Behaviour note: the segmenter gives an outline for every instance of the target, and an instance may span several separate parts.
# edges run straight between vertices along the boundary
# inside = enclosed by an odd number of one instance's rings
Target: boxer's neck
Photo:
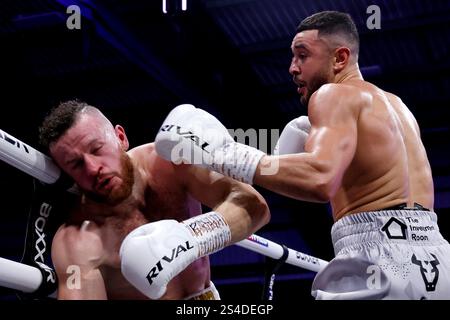
[[[359,69],[359,67],[357,63],[349,65],[344,69],[340,73],[336,74],[334,83],[344,83],[351,80],[364,80],[362,75]]]

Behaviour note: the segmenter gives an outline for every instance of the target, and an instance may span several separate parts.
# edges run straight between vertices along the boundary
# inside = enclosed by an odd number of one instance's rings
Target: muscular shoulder
[[[154,143],[149,143],[147,144],[141,145],[132,149],[128,153],[134,163],[139,169],[143,170],[153,176],[156,174],[160,174],[165,175],[173,173],[173,164],[159,157],[156,151]]]
[[[199,167],[187,164],[178,164],[176,165],[171,162],[159,157],[156,151],[154,143],[149,143],[130,150],[129,154],[146,168],[158,186],[167,186],[174,190],[179,190],[186,191],[196,184],[201,185],[205,187],[210,185],[214,181],[223,180],[223,176],[221,175]]]
[[[148,143],[136,147],[128,151],[129,156],[133,159],[138,160],[136,161],[148,160],[148,159],[156,156],[155,146],[154,143]]]
[[[101,265],[103,258],[103,246],[99,227],[94,222],[88,221],[84,221],[81,225],[65,224],[59,228],[54,237],[52,245],[52,259],[57,269],[65,268],[69,265],[77,265],[81,267],[96,268]]]
[[[312,95],[310,103],[316,106],[324,107],[328,107],[332,108],[340,105],[351,106],[360,106],[368,103],[371,99],[371,95],[367,91],[360,87],[352,85],[344,84],[335,84],[330,83],[322,86]]]
[[[400,97],[399,97],[392,93],[385,91],[384,92],[384,93],[390,102],[396,104],[403,104],[403,102]]]
[[[413,127],[416,132],[420,135],[420,131],[419,126],[416,119],[413,114],[405,104],[400,97],[399,97],[394,94],[388,92],[384,92],[390,103],[398,115],[412,127]]]
[[[386,96],[389,101],[389,102],[396,110],[400,110],[403,112],[407,112],[405,113],[413,115],[412,114],[400,97],[396,96],[396,95],[389,92],[384,91],[385,96]]]
[[[339,119],[340,115],[346,118],[349,116],[356,119],[363,106],[370,105],[371,97],[369,94],[360,88],[352,85],[342,84],[325,84],[311,96],[308,108],[308,112],[311,122],[318,118],[322,119],[327,118]]]
[[[149,143],[136,147],[129,151],[129,155],[133,160],[136,166],[142,170],[155,183],[159,186],[170,186],[171,188],[175,188],[180,185],[181,179],[181,175],[186,172],[188,165],[176,165],[171,162],[159,157],[156,151],[154,143]]]

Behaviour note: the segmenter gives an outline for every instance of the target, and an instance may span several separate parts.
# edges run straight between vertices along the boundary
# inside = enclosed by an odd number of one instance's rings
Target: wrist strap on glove
[[[199,243],[199,252],[198,257],[200,257],[211,254],[223,248],[229,244],[231,240],[231,230],[221,214],[214,212],[210,212],[205,214],[199,215],[182,222]]]
[[[214,151],[214,159],[212,165],[213,169],[216,171],[234,179],[248,184],[252,184],[253,180],[259,161],[265,154],[265,153],[253,147],[251,147],[240,143],[232,142],[226,144],[222,147]]]

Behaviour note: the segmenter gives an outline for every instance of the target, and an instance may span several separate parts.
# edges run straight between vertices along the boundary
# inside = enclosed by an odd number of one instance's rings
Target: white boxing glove
[[[305,152],[304,150],[306,141],[308,137],[311,127],[311,125],[307,116],[301,116],[291,121],[286,125],[281,134],[278,140],[274,150],[274,155],[292,154]]]
[[[199,258],[217,251],[228,245],[231,240],[231,232],[227,223],[219,213],[209,212],[181,222],[174,220],[163,220],[143,225],[132,231],[122,242],[119,253],[121,260],[121,271],[125,278],[142,293],[152,299],[159,299],[165,294],[168,283],[190,264]]]
[[[163,158],[178,164],[182,162],[201,166],[220,173],[242,182],[251,184],[258,164],[265,153],[255,148],[235,142],[227,130],[219,120],[212,115],[205,111],[188,104],[184,104],[173,109],[166,118],[159,131],[155,139],[155,145],[157,153]]]

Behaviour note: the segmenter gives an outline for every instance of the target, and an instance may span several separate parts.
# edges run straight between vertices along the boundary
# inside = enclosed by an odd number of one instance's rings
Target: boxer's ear
[[[333,67],[335,73],[341,72],[348,64],[350,60],[350,49],[346,47],[340,47],[335,50],[334,54],[334,58]]]
[[[115,129],[115,133],[117,137],[118,138],[123,150],[126,151],[128,150],[129,146],[128,138],[127,137],[125,131],[123,127],[119,125],[116,125],[114,129]]]

